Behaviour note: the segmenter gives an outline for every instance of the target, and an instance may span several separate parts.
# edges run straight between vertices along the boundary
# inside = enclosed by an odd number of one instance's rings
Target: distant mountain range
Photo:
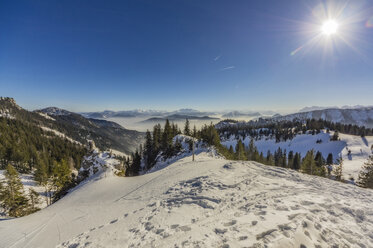
[[[331,108],[302,112],[281,116],[276,116],[270,119],[278,121],[285,120],[291,120],[298,119],[296,120],[315,119],[321,119],[334,122],[338,122],[344,124],[349,124],[368,127],[369,128],[373,128],[373,107],[363,107],[358,106],[351,108]]]
[[[152,117],[141,122],[144,123],[152,122],[156,123],[159,122],[163,122],[167,120],[167,119],[170,121],[185,121],[186,119],[191,120],[219,120],[220,118],[211,117],[207,116],[199,116],[180,114],[172,114],[174,115],[170,115],[163,117]]]
[[[107,110],[100,112],[87,112],[79,113],[85,117],[90,118],[98,118],[102,119],[120,117],[124,118],[133,117],[165,117],[175,115],[184,115],[200,117],[218,114],[214,112],[203,112],[193,109],[181,109],[174,111],[147,110],[134,109],[136,110],[114,111]]]
[[[226,113],[221,116],[224,118],[235,118],[252,117],[257,117],[262,116],[262,114],[258,112],[248,112],[236,111],[233,111]]]
[[[344,105],[346,106],[339,107],[335,106],[327,107],[317,106],[305,107],[299,110],[298,112],[308,112],[317,110],[334,109],[357,109],[368,108],[373,107],[373,106],[366,106],[358,105],[352,106]]]
[[[54,107],[51,107],[34,111],[28,111],[17,105],[13,98],[0,97],[0,117],[15,119],[27,123],[38,126],[45,130],[53,132],[60,136],[65,137],[74,142],[77,142],[81,144],[87,144],[87,140],[91,140],[95,141],[97,147],[103,150],[108,149],[114,149],[123,153],[128,154],[135,151],[143,141],[144,137],[144,133],[126,129],[114,122],[83,117],[82,115],[78,114]]]

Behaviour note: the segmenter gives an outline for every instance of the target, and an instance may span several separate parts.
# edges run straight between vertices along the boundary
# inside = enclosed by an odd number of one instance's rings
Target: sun
[[[324,22],[321,28],[321,32],[325,35],[329,36],[330,35],[336,34],[338,30],[339,25],[338,24],[335,20],[328,20]]]

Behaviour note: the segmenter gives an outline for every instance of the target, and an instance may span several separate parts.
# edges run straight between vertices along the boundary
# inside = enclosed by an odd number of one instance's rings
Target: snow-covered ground
[[[319,177],[310,176],[290,170],[262,165],[254,162],[228,161],[206,153],[200,153],[196,158],[196,162],[192,162],[190,157],[186,157],[156,172],[136,177],[124,178],[105,171],[97,174],[56,203],[32,215],[12,220],[0,221],[0,247],[167,247],[316,247],[373,247],[373,191]]]
[[[342,154],[343,162],[344,162],[343,175],[346,180],[352,177],[356,180],[363,164],[367,161],[368,157],[372,154],[371,146],[373,145],[373,136],[362,137],[353,135],[339,134],[340,141],[330,141],[330,138],[333,133],[329,133],[322,132],[314,135],[308,134],[297,135],[294,139],[276,143],[275,139],[269,139],[267,136],[253,142],[261,153],[262,151],[265,157],[269,149],[273,154],[279,147],[284,150],[288,151],[299,152],[303,158],[309,150],[313,149],[322,153],[325,159],[332,152],[334,160],[338,159]],[[234,148],[237,142],[234,136],[231,136],[231,138],[222,142],[222,144],[229,148],[230,144]],[[246,146],[250,143],[251,137],[246,137],[243,141]],[[316,140],[321,140],[321,143],[317,143]],[[348,156],[348,150],[352,151]]]
[[[89,175],[93,176],[93,174],[102,172],[104,170],[108,170],[104,173],[114,173],[118,171],[116,168],[117,166],[121,165],[121,162],[113,156],[110,155],[110,151],[99,152],[96,148],[89,156],[85,156],[83,160],[82,165],[86,167],[84,169],[82,166],[81,170],[87,169]],[[47,207],[47,202],[46,189],[35,181],[32,174],[19,174],[22,183],[24,187],[24,193],[26,196],[29,194],[29,190],[32,189],[39,193],[40,197],[40,204],[36,205],[41,209]],[[3,211],[0,207],[0,220],[3,219],[10,218]],[[5,170],[0,170],[0,181],[6,180],[4,174]],[[76,174],[78,173],[76,170],[72,172]],[[82,182],[83,185],[86,182]]]

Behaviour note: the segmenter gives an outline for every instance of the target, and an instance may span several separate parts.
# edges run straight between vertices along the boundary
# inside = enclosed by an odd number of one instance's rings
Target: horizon
[[[187,108],[209,111],[220,109],[244,111],[261,111],[270,110],[280,113],[291,113],[308,106],[372,105],[373,51],[373,25],[372,4],[366,1],[289,1],[238,1],[233,4],[228,1],[214,1],[194,2],[176,1],[148,2],[144,1],[103,3],[99,1],[81,2],[70,1],[26,2],[0,2],[0,31],[8,38],[0,40],[0,85],[3,95],[9,95],[25,108],[31,110],[54,106],[74,112],[93,112],[107,109],[112,111],[139,109],[172,110]],[[324,22],[331,18],[338,20],[338,30],[325,30]]]
[[[58,106],[42,106],[38,108],[30,109],[18,103],[17,99],[13,97],[9,96],[0,96],[0,98],[11,98],[15,100],[16,104],[25,109],[29,111],[35,111],[44,109],[49,108],[56,108],[69,111],[75,113],[81,114],[88,113],[100,113],[108,111],[109,112],[115,112],[138,111],[149,111],[171,113],[185,110],[189,110],[201,112],[206,112],[206,114],[210,114],[208,112],[218,115],[220,114],[224,114],[236,111],[243,113],[253,113],[258,112],[262,115],[266,115],[266,112],[273,112],[273,115],[276,114],[284,115],[302,112],[308,112],[316,110],[335,109],[353,109],[368,108],[372,108],[373,105],[353,105],[331,106],[305,106],[301,108],[286,112],[282,111],[278,111],[270,109],[227,109],[219,110],[213,109],[209,110],[194,108],[187,108],[189,107],[174,109],[152,109],[148,108],[142,109],[138,108],[128,109],[120,109],[120,108],[116,110],[112,109],[108,109],[88,111],[75,111],[67,108],[63,108]]]

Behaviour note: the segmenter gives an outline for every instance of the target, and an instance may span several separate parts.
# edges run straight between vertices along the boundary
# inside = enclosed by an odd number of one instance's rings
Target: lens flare
[[[365,27],[366,26],[368,28],[373,28],[373,16],[371,17],[367,20]]]

